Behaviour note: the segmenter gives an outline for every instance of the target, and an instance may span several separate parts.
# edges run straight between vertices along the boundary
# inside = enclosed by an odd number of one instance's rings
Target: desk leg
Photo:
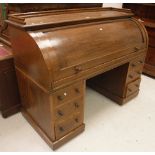
[[[33,127],[47,143],[52,149],[56,149],[83,131],[85,127],[83,122],[84,112],[84,105],[85,81],[79,81],[56,90],[52,90],[51,92],[45,90],[38,84],[34,83],[34,81],[22,71],[16,67],[16,72],[17,74],[20,93],[22,104],[22,113],[23,115]]]

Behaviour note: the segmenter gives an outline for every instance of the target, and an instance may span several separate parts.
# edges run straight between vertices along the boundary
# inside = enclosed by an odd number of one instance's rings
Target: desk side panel
[[[50,84],[49,79],[50,77],[48,69],[45,61],[44,60],[42,53],[41,53],[39,48],[33,39],[29,34],[29,33],[23,30],[15,28],[16,27],[11,26],[9,27],[11,39],[14,57],[15,61],[15,65],[19,68],[34,81],[39,85],[48,91],[50,88]]]

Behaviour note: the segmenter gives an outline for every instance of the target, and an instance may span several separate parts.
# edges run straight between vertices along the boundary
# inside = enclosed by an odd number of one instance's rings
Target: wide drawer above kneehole
[[[84,82],[82,81],[83,82],[79,82],[70,86],[63,88],[59,90],[54,93],[54,105],[56,106],[60,105],[60,104],[74,99],[75,98],[79,97],[84,95]]]
[[[53,36],[56,36],[57,40],[61,40],[60,41],[53,50],[53,46],[49,47],[54,53],[55,57],[50,57],[48,57],[48,63],[55,66],[55,73],[50,73],[53,74],[53,80],[55,84],[62,80],[66,79],[70,77],[83,76],[87,72],[91,71],[95,72],[98,67],[115,60],[120,59],[129,55],[133,55],[136,53],[141,53],[146,47],[142,33],[135,22],[131,20],[119,20],[116,22],[104,22],[94,24],[90,24],[83,26],[78,26],[73,28],[69,28],[61,30],[53,31],[48,31],[43,34],[51,41],[49,42],[55,42]],[[53,66],[49,66],[52,72]],[[113,28],[117,26],[117,29]],[[56,60],[53,62],[53,58]],[[96,36],[92,37],[89,36]],[[128,32],[127,29],[125,29],[128,28]],[[53,54],[50,55],[53,56]],[[110,36],[109,34],[110,31]]]

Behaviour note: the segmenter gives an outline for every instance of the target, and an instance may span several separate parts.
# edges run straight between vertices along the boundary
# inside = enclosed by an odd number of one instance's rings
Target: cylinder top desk
[[[92,88],[113,100],[117,103],[121,104],[125,103],[135,97],[138,93],[141,79],[141,75],[148,45],[148,38],[146,30],[142,23],[135,19],[130,11],[125,9],[107,8],[87,8],[83,9],[71,9],[25,13],[11,14],[6,22],[8,23],[12,47],[15,60],[15,65],[22,105],[23,105],[22,112],[24,116],[34,128],[49,145],[54,150],[83,131],[85,127],[84,122],[84,105],[85,89],[86,83]]]

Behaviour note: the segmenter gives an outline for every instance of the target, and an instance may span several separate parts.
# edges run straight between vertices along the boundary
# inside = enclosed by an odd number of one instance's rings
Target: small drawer
[[[142,73],[143,68],[141,67],[136,67],[135,69],[131,70],[129,70],[127,80],[128,83],[137,79],[138,77],[139,79]]]
[[[83,112],[83,101],[84,103],[83,98],[82,96],[81,98],[79,98],[75,100],[65,103],[59,106],[55,109],[55,119],[57,120],[64,119],[68,117],[74,113],[81,112]]]
[[[78,127],[79,126],[83,123],[83,117],[82,113],[79,113],[75,115],[72,115],[69,119],[61,121],[61,122],[59,121],[58,123],[58,120],[55,124],[55,129],[56,139],[59,139],[67,134],[71,131]]]
[[[138,67],[139,68],[143,68],[144,62],[145,61],[143,56],[142,58],[140,58],[133,60],[130,64],[129,70],[132,70]]]
[[[135,81],[129,84],[128,84],[126,92],[126,96],[128,96],[132,94],[138,90],[139,90],[140,83],[141,79],[139,79]]]
[[[55,106],[60,105],[60,104],[71,100],[78,97],[83,96],[84,92],[84,82],[80,82],[78,83],[77,83],[73,85],[63,88],[59,90],[54,93],[54,102]]]
[[[142,56],[143,57],[139,57],[134,60],[130,63],[128,72],[127,83],[131,82],[135,80],[141,76],[144,64],[144,57]]]

